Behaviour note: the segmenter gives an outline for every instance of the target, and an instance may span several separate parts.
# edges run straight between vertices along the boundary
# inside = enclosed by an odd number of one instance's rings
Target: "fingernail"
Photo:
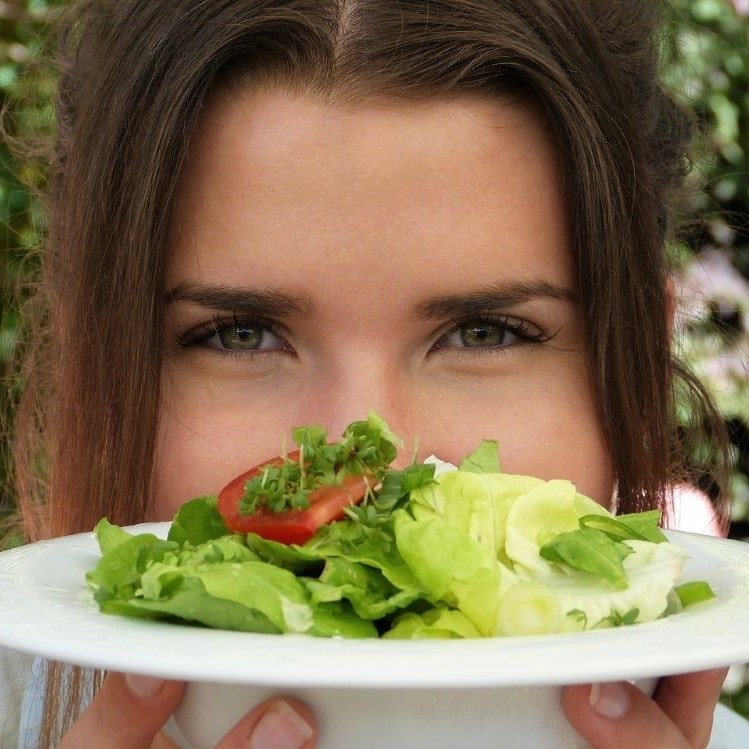
[[[594,711],[605,718],[614,719],[618,719],[624,716],[628,710],[630,705],[630,698],[627,690],[622,683],[600,683],[602,684],[592,684],[589,696],[589,702]]]
[[[139,699],[146,699],[154,696],[160,689],[165,682],[161,679],[141,675],[125,674],[125,681],[130,691]]]
[[[275,701],[268,709],[255,726],[252,733],[248,738],[247,749],[300,749],[313,736],[313,729],[289,704],[283,701]]]

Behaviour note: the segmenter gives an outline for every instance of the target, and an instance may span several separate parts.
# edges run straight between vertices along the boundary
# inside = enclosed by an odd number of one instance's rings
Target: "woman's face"
[[[584,348],[584,319],[576,295],[567,222],[553,149],[538,117],[529,108],[470,98],[407,104],[384,101],[360,107],[328,106],[308,97],[266,93],[218,98],[206,109],[182,176],[173,224],[173,252],[167,280],[168,304],[155,516],[167,520],[181,503],[195,496],[214,493],[239,472],[291,445],[291,427],[319,423],[336,439],[346,424],[376,410],[407,443],[400,462],[431,453],[456,462],[483,438],[498,439],[502,468],[511,472],[572,479],[583,492],[606,504],[612,493],[612,474],[590,387]]]

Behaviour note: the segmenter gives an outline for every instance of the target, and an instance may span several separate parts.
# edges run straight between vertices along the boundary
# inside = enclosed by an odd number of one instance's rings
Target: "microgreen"
[[[293,439],[298,448],[298,455],[285,455],[276,463],[270,464],[246,483],[244,496],[240,503],[240,511],[244,514],[252,514],[263,508],[275,512],[306,509],[310,504],[310,495],[317,487],[340,484],[346,476],[361,475],[369,477],[374,485],[380,482],[397,453],[397,447],[400,441],[379,417],[371,413],[367,419],[349,424],[338,442],[327,443],[327,432],[320,426],[299,427],[292,431]]]
[[[595,628],[630,626],[636,622],[640,614],[640,610],[636,607],[633,607],[628,610],[623,615],[612,609],[612,610],[609,616],[604,618],[593,627]]]

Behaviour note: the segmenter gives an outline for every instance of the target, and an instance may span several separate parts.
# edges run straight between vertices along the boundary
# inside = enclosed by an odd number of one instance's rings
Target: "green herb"
[[[632,549],[612,539],[605,533],[594,528],[583,527],[577,530],[560,534],[549,543],[540,548],[539,553],[544,559],[561,564],[565,564],[574,569],[586,572],[604,579],[620,590],[627,587],[627,579],[622,562],[623,558],[632,553]]]
[[[278,512],[309,507],[309,498],[313,491],[323,486],[340,484],[346,476],[365,475],[371,478],[373,486],[381,481],[396,454],[400,442],[384,421],[374,414],[370,414],[366,420],[353,422],[346,429],[338,442],[328,444],[326,430],[317,426],[298,427],[292,433],[294,441],[299,449],[297,457],[285,456],[276,464],[269,465],[247,482],[244,496],[239,505],[241,514],[252,514],[262,509]]]
[[[637,622],[640,612],[639,608],[634,607],[622,614],[612,609],[610,615],[606,617],[596,624],[593,628],[619,627],[624,626],[629,626]]]
[[[351,518],[367,525],[375,526],[389,521],[394,510],[406,504],[411,492],[426,486],[433,482],[435,468],[434,464],[413,464],[400,471],[390,469],[384,476],[379,490],[371,497],[370,501],[360,505],[356,505],[346,508],[346,514]]]

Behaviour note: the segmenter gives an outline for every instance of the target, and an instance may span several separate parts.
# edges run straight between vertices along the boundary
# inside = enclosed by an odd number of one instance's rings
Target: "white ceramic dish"
[[[322,749],[350,749],[379,746],[439,749],[463,744],[470,747],[496,746],[496,736],[505,736],[503,746],[564,749],[583,746],[567,726],[558,703],[560,684],[622,679],[642,679],[749,661],[746,623],[749,618],[749,544],[670,531],[669,535],[691,554],[684,578],[709,580],[719,598],[672,617],[643,625],[571,635],[462,641],[358,641],[224,632],[100,614],[84,582],[84,573],[97,562],[98,549],[91,533],[42,542],[0,554],[0,645],[79,665],[194,681],[173,722],[173,734],[183,733],[183,747],[209,748],[255,701],[274,694],[296,695],[311,705],[321,723]],[[131,530],[166,534],[168,523],[138,525]]]

